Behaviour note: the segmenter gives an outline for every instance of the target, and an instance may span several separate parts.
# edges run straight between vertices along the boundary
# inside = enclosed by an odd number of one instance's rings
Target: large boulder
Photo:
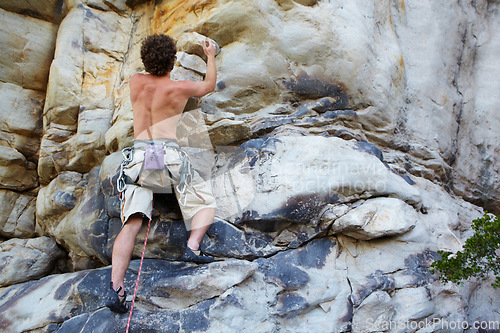
[[[63,250],[59,249],[56,243],[52,238],[46,237],[28,239],[13,239],[0,243],[0,262],[1,260],[0,286],[2,287],[27,281],[38,279],[49,274],[54,270],[56,262],[64,255]]]
[[[232,152],[224,160],[222,154],[218,159],[217,171],[214,176],[214,192],[219,201],[219,215],[232,220],[237,224],[248,224],[270,230],[275,229],[271,224],[279,222],[308,223],[317,217],[326,204],[352,203],[357,200],[381,196],[390,196],[398,198],[418,208],[420,204],[420,195],[418,190],[406,181],[412,181],[399,176],[384,164],[382,154],[375,146],[353,140],[347,141],[336,137],[276,135],[276,136],[248,141]]]
[[[421,206],[419,190],[387,167],[373,152],[378,152],[374,147],[333,137],[297,136],[282,136],[263,140],[251,140],[226,155],[218,154],[219,167],[212,176],[212,183],[218,207],[217,220],[209,231],[205,246],[208,251],[223,257],[252,258],[273,254],[283,248],[296,247],[325,232],[334,224],[332,232],[342,232],[337,225],[342,225],[350,216],[353,225],[363,221],[361,210],[375,211],[379,208],[380,214],[365,232],[372,233],[372,238],[403,233],[412,229],[417,222],[416,211]],[[120,228],[120,203],[116,186],[116,181],[122,157],[120,152],[107,156],[100,168],[96,168],[83,178],[78,173],[68,172],[62,174],[40,191],[37,203],[37,211],[41,228],[64,246],[74,258],[96,258],[103,264],[109,263],[113,241]],[[178,258],[187,238],[187,231],[180,221],[182,218],[174,194],[158,194],[155,198],[155,210],[147,256],[155,258],[159,257]],[[358,204],[358,200],[379,197],[392,195],[393,199],[369,201],[338,221],[336,216],[325,214],[328,208],[347,211]],[[145,230],[138,237],[135,255],[139,255]],[[203,165],[194,154],[192,158],[195,164]],[[393,213],[388,207],[395,209],[400,208],[401,213]],[[349,234],[352,230],[344,226],[345,231]],[[300,155],[301,164],[297,163]]]
[[[315,240],[303,247],[282,252],[268,258],[262,258],[253,262],[233,259],[201,266],[161,260],[145,260],[131,323],[131,329],[161,332],[178,330],[215,332],[239,330],[245,332],[283,330],[287,332],[310,331],[345,332],[354,331],[364,332],[383,331],[392,322],[405,322],[412,327],[423,322],[429,323],[467,320],[465,312],[449,311],[454,307],[464,307],[465,301],[459,288],[439,284],[429,272],[429,263],[437,254],[418,245],[409,246],[405,243],[378,242],[374,243],[354,241],[347,237],[330,237]],[[0,301],[0,324],[6,331],[13,328],[27,330],[41,328],[63,332],[72,332],[76,329],[98,332],[119,332],[126,328],[126,317],[114,314],[103,306],[109,283],[110,268],[53,276],[2,289]],[[130,291],[134,286],[139,266],[139,259],[132,262],[125,278],[125,288]],[[23,304],[30,301],[35,293],[39,307],[27,311]]]
[[[414,228],[418,220],[418,215],[413,208],[397,198],[376,198],[367,201],[336,220],[328,232],[331,234],[342,233],[357,239],[364,240],[368,240],[381,237],[399,235],[407,232]]]

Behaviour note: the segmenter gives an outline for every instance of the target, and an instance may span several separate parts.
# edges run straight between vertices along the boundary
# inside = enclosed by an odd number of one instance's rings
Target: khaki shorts
[[[121,217],[123,225],[127,222],[130,216],[137,213],[141,213],[149,219],[152,219],[153,201],[153,193],[161,192],[164,193],[171,193],[173,188],[179,203],[184,220],[186,224],[190,223],[193,216],[202,209],[207,208],[216,208],[216,202],[212,192],[210,179],[205,180],[193,169],[191,173],[188,181],[185,186],[178,186],[181,176],[183,164],[185,158],[190,162],[188,156],[179,146],[176,140],[162,139],[156,139],[152,140],[154,144],[162,144],[164,151],[164,164],[165,168],[161,170],[155,170],[152,176],[157,183],[157,189],[163,189],[160,191],[147,187],[131,184],[127,184],[122,195]],[[145,145],[151,144],[151,140],[135,140],[130,161],[124,168],[124,174],[134,181],[134,182],[141,178],[144,172],[143,168],[145,151]]]

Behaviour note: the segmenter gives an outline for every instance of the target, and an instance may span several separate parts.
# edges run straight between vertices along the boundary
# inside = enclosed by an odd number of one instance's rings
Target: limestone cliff
[[[187,234],[174,195],[158,195],[132,325],[134,331],[171,332],[443,332],[449,323],[459,323],[458,331],[476,332],[473,322],[500,321],[499,291],[491,289],[488,282],[468,281],[464,286],[442,285],[428,270],[439,249],[457,251],[471,234],[470,223],[485,210],[500,214],[499,94],[500,8],[498,1],[342,0],[82,0],[8,1],[0,2],[0,241],[0,330],[7,332],[117,332],[125,329],[126,317],[112,314],[101,299],[108,289],[112,244],[121,227],[116,181],[122,150],[134,140],[128,82],[132,74],[143,70],[139,54],[141,39],[152,33],[167,33],[176,39],[179,51],[172,78],[202,80],[206,65],[199,41],[207,36],[217,41],[222,49],[217,57],[218,81],[215,93],[189,102],[178,130],[189,132],[184,143],[196,154],[198,139],[210,140],[210,153],[200,163],[212,179],[218,206],[217,216],[202,244],[206,252],[224,260],[203,266],[178,262]],[[139,265],[134,259],[126,276],[126,288],[132,290]],[[140,256],[145,230],[138,237],[134,257]]]

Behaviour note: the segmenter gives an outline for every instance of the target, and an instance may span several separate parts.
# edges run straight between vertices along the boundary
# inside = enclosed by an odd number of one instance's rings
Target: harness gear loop
[[[130,147],[122,149],[122,154],[123,158],[122,162],[120,166],[120,170],[119,175],[117,181],[117,189],[120,194],[120,201],[122,198],[122,193],[125,191],[126,185],[124,170],[124,169],[133,159],[133,147]]]
[[[177,150],[182,160],[182,164],[181,168],[179,184],[176,187],[180,197],[184,196],[183,202],[179,202],[182,206],[186,205],[187,198],[186,191],[186,187],[191,184],[192,180],[194,176],[194,171],[186,152],[178,148]]]

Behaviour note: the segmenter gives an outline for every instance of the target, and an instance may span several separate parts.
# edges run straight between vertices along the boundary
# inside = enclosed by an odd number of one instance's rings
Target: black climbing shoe
[[[207,255],[207,254],[200,250],[194,251],[190,249],[190,248],[186,246],[182,259],[183,261],[192,262],[199,264],[209,263],[214,262],[214,258],[211,257]]]
[[[128,312],[129,308],[126,304],[126,291],[124,291],[124,296],[120,296],[118,295],[122,288],[123,287],[117,287],[119,288],[115,290],[114,291],[112,282],[111,281],[110,288],[110,289],[106,298],[106,304],[105,302],[106,307],[110,308],[110,310],[114,312],[123,314]]]

